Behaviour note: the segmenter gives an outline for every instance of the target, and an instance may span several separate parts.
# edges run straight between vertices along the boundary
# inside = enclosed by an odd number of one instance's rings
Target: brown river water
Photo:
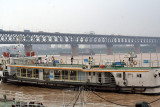
[[[72,104],[74,103],[76,99],[75,96],[78,95],[79,91],[68,91],[64,89],[53,89],[45,88],[30,86],[17,85],[11,84],[7,84],[1,83],[0,86],[0,90],[5,90],[21,92],[25,95],[34,96],[34,95],[37,96],[37,95],[42,96],[42,100],[44,100],[44,105],[46,105],[50,107],[53,107],[54,104],[55,106],[58,107],[63,104],[66,105]],[[143,101],[147,102],[151,102],[155,100],[160,98],[160,95],[155,95],[157,96],[152,95],[132,94],[117,93],[107,92],[96,92],[97,94],[105,99],[113,102],[118,104],[132,106],[134,107],[137,101],[138,102],[143,102]],[[93,104],[95,104],[94,107],[104,107],[102,106],[110,107],[114,107],[113,104],[103,100],[90,91],[84,91],[79,98],[77,102],[82,102],[82,100],[85,100],[88,104],[85,106],[89,107],[93,107]],[[117,54],[115,55],[95,55],[93,56],[96,61],[99,62],[101,59],[101,63],[103,63],[103,60],[109,60],[107,59],[117,60],[115,61],[123,60],[127,61],[127,59],[121,54]],[[141,65],[141,63],[137,60],[150,60],[148,59],[157,60],[159,57],[160,59],[160,54],[153,53],[151,54],[147,53],[149,54],[139,54],[137,58],[136,59],[138,63],[137,66]],[[64,62],[67,62],[64,60],[68,59],[67,63],[70,63],[70,57],[72,56],[55,56],[56,59],[63,59]],[[90,57],[88,56],[78,56],[73,58],[76,60],[77,60],[77,62],[75,60],[75,63],[79,63],[78,60],[84,59]],[[157,101],[151,104],[152,107],[160,107],[160,100]],[[158,62],[154,62],[154,60],[152,65],[158,66]],[[146,66],[152,66],[150,65],[143,65]],[[82,105],[77,105],[78,107]],[[110,106],[105,106],[107,105],[112,105]],[[118,106],[117,106],[115,107],[120,107]],[[141,57],[142,55],[142,59]]]

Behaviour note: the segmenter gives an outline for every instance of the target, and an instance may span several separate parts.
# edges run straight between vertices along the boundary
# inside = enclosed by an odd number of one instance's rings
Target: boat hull
[[[97,83],[75,82],[59,81],[47,81],[31,79],[23,78],[14,78],[6,77],[2,77],[2,81],[5,83],[9,83],[13,84],[18,85],[36,86],[46,88],[59,88],[63,89],[68,88],[73,89],[77,89],[82,86],[84,86],[84,89],[87,90],[93,90],[97,91],[112,92],[123,93],[140,94],[144,94],[155,95],[159,95],[160,93],[160,86],[153,86],[155,87],[147,86],[135,86],[137,87],[129,86],[119,86],[115,84],[109,84]]]

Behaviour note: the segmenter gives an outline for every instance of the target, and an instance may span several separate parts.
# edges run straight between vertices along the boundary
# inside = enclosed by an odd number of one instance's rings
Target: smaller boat
[[[0,107],[46,107],[37,99],[36,95],[35,97],[33,97],[30,95],[24,95],[23,93],[16,91],[0,90],[0,94],[3,96],[0,96]]]

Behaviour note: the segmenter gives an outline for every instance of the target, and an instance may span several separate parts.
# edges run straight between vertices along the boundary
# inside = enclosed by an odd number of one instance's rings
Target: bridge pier
[[[140,44],[134,44],[134,50],[136,54],[140,54]]]
[[[156,44],[156,52],[159,53],[160,53],[160,44]]]
[[[107,50],[107,55],[113,55],[113,44],[106,44]]]
[[[78,44],[71,44],[71,55],[74,56],[78,56],[79,55],[78,50]]]
[[[31,52],[32,50],[32,45],[30,44],[24,44],[24,49],[26,54],[26,52]]]

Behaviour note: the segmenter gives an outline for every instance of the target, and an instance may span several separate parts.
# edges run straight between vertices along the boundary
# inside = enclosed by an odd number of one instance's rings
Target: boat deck
[[[106,66],[102,67],[98,65],[91,66],[91,69],[88,69],[88,65],[76,64],[70,65],[72,64],[58,64],[55,66],[54,66],[50,64],[31,64],[33,65],[29,64],[25,65],[24,64],[16,65],[18,64],[13,64],[11,65],[7,65],[10,66],[15,67],[19,67],[34,68],[49,69],[60,69],[64,70],[62,69],[66,70],[64,69],[69,70],[67,69],[74,70],[80,70],[84,71],[93,70],[103,71],[110,70],[108,71],[113,70],[117,70],[115,71],[120,70],[144,70],[155,69],[160,68],[160,67],[121,67],[117,66],[117,67]]]

